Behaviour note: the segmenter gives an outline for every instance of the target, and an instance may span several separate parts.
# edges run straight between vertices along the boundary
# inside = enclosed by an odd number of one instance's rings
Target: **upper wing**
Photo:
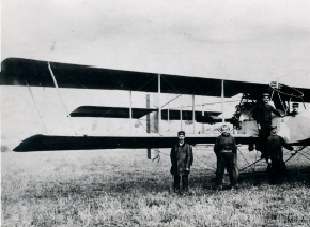
[[[94,89],[125,90],[151,92],[158,92],[158,74],[150,73],[127,71],[94,68],[90,66],[73,64],[50,62],[51,69],[56,78],[59,88]],[[4,60],[1,64],[1,76],[0,85],[7,85],[32,86],[47,87],[55,87],[49,71],[47,61],[42,61],[14,58],[10,58]],[[183,76],[161,74],[160,92],[165,93],[172,93],[217,96],[221,96],[221,80],[217,79]],[[225,97],[230,97],[240,93],[244,93],[249,94],[249,98],[256,100],[261,98],[261,94],[268,91],[269,85],[230,80],[225,80],[224,84],[225,88]],[[304,101],[310,102],[310,89],[297,89],[304,94]],[[300,93],[286,87],[282,89],[290,89],[285,92],[291,94],[300,95]],[[281,100],[290,100],[291,96],[285,96]]]

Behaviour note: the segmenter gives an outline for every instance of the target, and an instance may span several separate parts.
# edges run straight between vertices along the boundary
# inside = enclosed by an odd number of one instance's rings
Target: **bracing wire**
[[[48,68],[53,81],[55,85],[61,101],[64,108],[66,112],[67,116],[70,116],[67,109],[65,104],[61,96],[58,85],[56,77],[54,76],[50,66],[50,64],[48,61]],[[73,124],[71,117],[69,117],[72,127],[75,133],[76,135],[77,133]]]
[[[159,150],[154,150],[158,152],[158,155],[152,159],[152,163],[153,162],[157,159],[158,159],[157,163],[159,163],[160,155],[160,153],[170,157],[170,155],[166,153],[162,152]],[[212,168],[207,168],[197,164],[195,164],[196,166],[202,169],[210,170],[214,171],[216,169]]]
[[[277,93],[281,104],[284,111],[286,117],[286,111],[285,106],[284,106],[279,93]]]
[[[247,167],[251,167],[251,168],[254,173],[254,167],[253,169],[252,164],[249,164],[248,160],[247,160],[241,151],[237,148],[238,151],[240,152],[244,159],[247,163],[248,164],[250,165]]]
[[[28,89],[30,93],[35,106],[37,112],[39,116],[43,126],[45,132],[47,133],[47,130],[45,125],[44,122],[42,115],[41,115],[36,103],[35,98],[34,100],[34,96],[28,83],[26,79],[27,78],[25,78],[27,86]]]
[[[177,96],[167,102],[163,105],[160,107],[162,108],[166,106],[171,102],[175,100],[181,96],[182,94],[173,86],[171,84],[167,78],[165,76],[161,75],[162,78],[164,78],[172,89],[173,89],[178,93]],[[78,83],[81,87],[88,89],[85,85],[81,83],[73,77],[67,74],[56,68],[56,70],[65,76],[66,76],[72,79]],[[139,91],[145,86],[153,80],[158,75],[155,75],[143,84],[137,91]],[[107,115],[112,110],[118,108],[116,107],[112,107],[111,109],[106,112],[103,116],[103,117]],[[214,87],[215,88],[206,94],[208,94],[212,92],[216,89],[218,88],[218,87],[221,83],[218,84],[218,85]],[[158,107],[148,98],[148,99],[153,107],[156,108]],[[185,114],[183,117],[188,121],[187,111]],[[146,130],[143,125],[139,119],[140,126],[141,124],[143,128],[146,132]],[[53,80],[55,84],[57,84],[56,78]],[[169,129],[167,132],[170,131]],[[154,132],[153,129],[152,132]],[[53,78],[53,76],[51,77]],[[57,88],[57,85],[56,86]],[[59,91],[58,92],[59,94]],[[125,112],[124,113],[125,115]],[[68,113],[67,114],[68,116]]]
[[[291,94],[283,92],[278,89],[274,88],[271,88],[274,90],[285,95],[292,96],[299,98],[300,98],[304,97],[304,93],[300,91],[297,90],[297,89],[290,87],[292,89],[296,91],[302,95],[299,95]]]

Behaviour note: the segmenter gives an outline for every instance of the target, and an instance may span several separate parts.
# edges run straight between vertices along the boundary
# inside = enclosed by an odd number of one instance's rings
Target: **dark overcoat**
[[[186,143],[181,146],[178,144],[175,145],[171,150],[170,156],[171,160],[171,166],[170,173],[173,175],[180,175],[178,176],[184,175],[188,175],[190,171],[188,170],[186,170],[186,168],[190,169],[190,167],[192,164],[193,160],[192,147]]]
[[[272,113],[279,117],[281,117],[281,115],[279,111],[272,106],[271,106],[267,104],[260,104],[254,108],[252,116],[259,124],[264,125],[272,125],[272,121],[273,117],[272,118]],[[269,127],[268,130],[270,130]]]
[[[221,135],[216,138],[216,140],[214,148],[215,153],[218,154],[218,152],[225,150],[230,150],[234,153],[236,153],[237,147],[236,149],[235,138],[229,134],[227,135]]]

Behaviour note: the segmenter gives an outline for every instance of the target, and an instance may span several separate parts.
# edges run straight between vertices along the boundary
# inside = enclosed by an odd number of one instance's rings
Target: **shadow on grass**
[[[291,167],[287,168],[287,172],[285,176],[281,179],[279,179],[278,183],[297,184],[299,184],[310,185],[310,166],[304,166],[302,167],[295,168]],[[266,170],[262,170],[262,171],[253,172],[240,174],[239,177],[238,182],[241,183],[251,184],[255,186],[257,186],[265,183],[269,184],[270,182],[271,184],[275,183],[274,181],[270,181],[269,175],[267,174]]]

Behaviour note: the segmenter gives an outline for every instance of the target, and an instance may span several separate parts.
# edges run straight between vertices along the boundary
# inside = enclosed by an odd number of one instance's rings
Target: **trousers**
[[[226,166],[229,173],[231,185],[235,185],[237,181],[237,173],[234,171],[238,171],[237,167],[236,169],[235,166],[235,154],[232,152],[219,152],[217,156],[217,161],[216,180],[216,185],[221,185],[222,183],[224,171],[224,167]]]
[[[174,191],[179,191],[180,189],[181,181],[181,177],[182,179],[182,186],[183,184],[182,190],[184,191],[188,191],[188,175],[182,175],[182,177],[180,175],[174,175]]]
[[[283,159],[272,159],[272,164],[270,165],[268,165],[267,172],[271,181],[283,181],[283,179],[286,175],[286,167],[284,162]]]

